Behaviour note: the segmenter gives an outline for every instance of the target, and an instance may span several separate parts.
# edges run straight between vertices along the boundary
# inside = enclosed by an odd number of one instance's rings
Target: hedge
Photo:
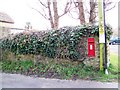
[[[7,50],[15,54],[20,54],[27,55],[25,54],[41,55],[46,57],[55,58],[65,58],[73,60],[80,60],[85,58],[83,57],[86,57],[87,46],[87,42],[86,41],[88,37],[92,37],[99,36],[99,27],[97,26],[92,26],[85,25],[81,26],[77,26],[71,27],[73,26],[68,26],[60,28],[57,30],[51,30],[46,32],[42,31],[38,32],[32,32],[27,34],[25,33],[20,33],[12,37],[7,37],[0,40],[0,48],[5,51],[6,50]],[[107,35],[107,39],[109,40],[111,35],[112,35],[112,28],[110,26],[106,26]]]

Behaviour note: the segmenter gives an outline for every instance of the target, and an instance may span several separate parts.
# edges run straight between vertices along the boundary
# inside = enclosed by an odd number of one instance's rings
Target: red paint
[[[95,57],[95,39],[93,38],[88,38],[88,57]]]

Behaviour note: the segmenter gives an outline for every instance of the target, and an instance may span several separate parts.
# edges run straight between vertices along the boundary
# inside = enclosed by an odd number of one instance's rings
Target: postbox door
[[[95,43],[94,38],[88,38],[88,57],[95,57]]]

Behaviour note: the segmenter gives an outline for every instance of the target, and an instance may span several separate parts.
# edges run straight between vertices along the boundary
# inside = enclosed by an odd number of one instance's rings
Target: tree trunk
[[[52,3],[48,0],[47,3],[48,7],[49,19],[50,20],[51,28],[54,28],[54,24],[52,15],[50,6],[51,4]]]
[[[54,17],[54,29],[57,29],[59,24],[59,19],[57,6],[57,2],[58,1],[54,0],[53,5]]]
[[[90,0],[90,12],[89,23],[94,24],[95,23],[96,13],[95,14],[96,2],[94,0]]]
[[[82,0],[78,0],[77,4],[78,3],[79,16],[80,22],[81,24],[85,24],[85,17],[84,12],[83,1]]]
[[[49,20],[50,24],[52,29],[57,29],[59,25],[59,21],[60,17],[64,16],[66,14],[70,11],[72,2],[66,0],[66,5],[64,7],[63,13],[60,15],[58,15],[58,9],[59,11],[58,7],[59,8],[57,4],[58,4],[58,0],[47,0],[47,4],[46,2],[43,1],[45,0],[38,0],[40,5],[41,5],[42,11],[37,10],[39,9],[31,8],[37,11],[41,16],[48,20]],[[53,7],[51,10],[51,6],[53,5]],[[46,11],[47,10],[49,11]]]

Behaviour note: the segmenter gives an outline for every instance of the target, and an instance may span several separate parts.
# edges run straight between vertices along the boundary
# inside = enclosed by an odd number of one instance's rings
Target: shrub
[[[69,27],[70,26],[63,27],[57,30],[53,30],[46,32],[41,31],[39,32],[32,32],[27,34],[23,33],[18,34],[10,38],[10,37],[2,39],[0,45],[0,46],[2,49],[3,50],[8,50],[14,53],[15,54],[22,54],[24,55],[29,54],[38,55],[42,55],[46,57],[55,58],[65,58],[73,60],[83,60],[85,56],[86,58],[87,42],[87,38],[90,37],[94,37],[99,35],[99,27],[97,26],[90,26],[85,25],[81,26]],[[110,35],[112,34],[112,28],[109,26],[106,27],[107,33],[107,39],[110,39]]]

